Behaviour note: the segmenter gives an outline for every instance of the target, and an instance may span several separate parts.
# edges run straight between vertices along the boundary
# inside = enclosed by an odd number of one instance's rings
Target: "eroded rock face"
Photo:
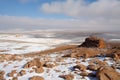
[[[66,75],[60,75],[59,77],[64,79],[67,80],[73,80],[74,79],[74,75],[70,74]]]
[[[29,79],[30,80],[44,80],[44,78],[39,76],[34,76]]]
[[[97,76],[99,80],[120,80],[120,73],[116,72],[112,67],[106,66],[108,67],[101,67],[97,72],[96,76]]]
[[[85,43],[84,41],[80,46],[81,47],[91,47],[104,48],[106,47],[105,41],[103,39],[96,37],[89,37],[85,39]]]

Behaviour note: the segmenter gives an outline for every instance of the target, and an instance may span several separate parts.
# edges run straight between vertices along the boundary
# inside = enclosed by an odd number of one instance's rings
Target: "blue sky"
[[[23,2],[19,0],[0,0],[0,14],[2,15],[17,16],[25,16],[35,18],[41,17],[42,18],[68,18],[70,17],[60,14],[46,14],[40,10],[40,6],[44,3],[50,3],[54,1],[65,1],[63,0],[44,0],[30,1]]]
[[[0,0],[0,14],[2,15],[17,16],[26,16],[34,18],[38,17],[37,18],[39,17],[44,18],[59,18],[57,19],[61,18],[59,19],[64,18],[70,18],[72,17],[62,14],[46,14],[40,10],[40,6],[45,3],[50,3],[56,1],[62,2],[66,0]],[[84,0],[89,3],[96,1],[97,0]]]
[[[78,29],[87,31],[92,30],[107,30],[109,27],[109,30],[120,30],[119,25],[120,27],[120,15],[119,17],[120,11],[120,0],[0,0],[0,28],[1,30],[12,29],[20,29],[22,30],[30,28],[31,29],[43,29],[41,28],[50,29],[73,29]]]

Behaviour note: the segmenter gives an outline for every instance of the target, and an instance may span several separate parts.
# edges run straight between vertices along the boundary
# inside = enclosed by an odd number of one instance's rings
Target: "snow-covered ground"
[[[45,79],[43,80],[63,80],[65,79],[58,77],[61,75],[65,75],[70,74],[74,75],[74,80],[98,80],[94,77],[84,77],[84,78],[80,75],[81,71],[77,71],[79,72],[77,75],[75,71],[72,71],[73,66],[74,66],[78,63],[82,64],[86,66],[88,66],[90,61],[91,60],[95,58],[87,58],[83,63],[83,58],[62,58],[63,54],[57,54],[57,51],[56,53],[48,54],[39,56],[37,57],[41,59],[40,60],[44,61],[44,58],[47,58],[50,63],[54,63],[54,62],[58,64],[58,65],[52,68],[50,68],[42,67],[44,68],[44,72],[42,73],[35,73],[35,71],[31,72],[29,71],[33,70],[32,68],[28,68],[26,69],[22,67],[29,61],[33,60],[33,57],[28,58],[24,58],[21,60],[12,61],[8,61],[0,62],[0,71],[5,71],[5,75],[4,76],[6,80],[12,80],[12,77],[9,77],[8,74],[9,73],[13,70],[16,70],[17,74],[18,73],[22,70],[26,70],[26,74],[22,76],[18,76],[18,80],[29,80],[30,77],[35,76],[41,76]],[[60,45],[66,43],[72,42],[70,39],[55,38],[53,34],[42,35],[46,37],[42,38],[39,37],[35,38],[34,36],[25,34],[0,34],[0,54],[22,54],[34,52],[41,51],[53,48],[55,48],[55,46]],[[73,42],[76,42],[79,44],[79,42],[82,42],[85,38],[84,36],[82,37],[73,38],[72,40],[74,40]],[[110,66],[114,64],[115,62],[112,58],[110,59],[107,60],[109,61],[106,61]],[[104,61],[102,60],[109,58],[107,57],[97,57],[100,61]],[[89,73],[95,73],[95,71],[87,70],[85,70]],[[111,39],[111,41],[119,41],[119,39]],[[115,70],[118,71],[120,74],[120,70],[118,69]],[[15,77],[18,75],[16,74],[13,76]]]
[[[22,54],[27,53],[40,51],[49,49],[53,48],[57,45],[60,45],[61,44],[70,42],[70,40],[65,39],[49,38],[50,37],[46,38],[34,38],[34,37],[29,35],[15,34],[1,34],[0,37],[0,54]]]
[[[59,61],[58,59],[61,58],[62,55],[60,54],[49,54],[44,56],[47,58],[47,57],[49,58],[51,63],[54,62],[55,62],[60,65],[58,65],[52,68],[48,68],[44,67],[44,72],[42,73],[36,73],[34,72],[30,73],[30,70],[32,70],[32,68],[24,69],[23,66],[29,61],[33,59],[31,58],[26,58],[20,61],[7,61],[0,63],[0,70],[4,70],[6,73],[4,77],[7,79],[5,80],[9,80],[13,78],[6,75],[12,71],[12,70],[16,70],[17,74],[18,73],[22,70],[26,70],[26,74],[24,76],[20,76],[19,75],[18,80],[29,80],[30,77],[35,76],[41,76],[45,79],[43,80],[65,80],[59,77],[61,75],[65,75],[70,74],[74,75],[74,79],[72,80],[98,80],[94,77],[85,77],[83,78],[80,74],[76,74],[75,71],[72,71],[72,67],[76,65],[76,61],[83,65],[88,66],[89,64],[88,62],[94,58],[89,58],[84,61],[86,62],[82,62],[83,59],[81,58],[62,58],[64,59]],[[111,62],[112,61],[113,64],[114,62],[113,60],[109,61],[105,61],[110,65],[112,65]],[[106,58],[100,57],[96,57],[100,60],[102,61]],[[86,71],[89,73],[95,73],[94,71],[88,70]],[[40,60],[43,60],[43,58],[41,55]],[[81,73],[81,71],[78,72]],[[16,77],[16,75],[13,76]]]

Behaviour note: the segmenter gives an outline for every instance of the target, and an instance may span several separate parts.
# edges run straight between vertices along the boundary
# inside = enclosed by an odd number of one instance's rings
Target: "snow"
[[[89,77],[85,77],[85,79],[82,78],[82,76],[78,75],[75,74],[74,71],[71,71],[71,68],[76,65],[76,59],[74,58],[68,58],[63,61],[64,62],[58,62],[61,64],[51,69],[49,68],[45,68],[44,66],[44,70],[46,70],[42,73],[38,74],[34,72],[33,73],[29,73],[29,72],[31,69],[32,68],[24,69],[23,69],[23,65],[29,61],[33,59],[31,58],[28,58],[24,59],[22,61],[6,62],[0,63],[0,70],[4,70],[6,73],[5,77],[6,79],[7,80],[11,79],[11,77],[8,77],[7,74],[13,70],[17,70],[17,72],[20,72],[20,70],[25,70],[27,71],[27,74],[23,76],[18,77],[18,80],[27,80],[31,77],[34,76],[38,76],[36,75],[44,77],[45,80],[65,80],[59,77],[60,75],[73,74],[75,76],[74,80],[90,80],[90,78]],[[60,70],[60,72],[56,72],[56,70]],[[87,64],[85,63],[80,63],[85,65]],[[5,68],[4,65],[5,65],[7,64],[7,65]],[[52,56],[51,58],[56,58]],[[17,67],[15,69],[15,66],[19,66]],[[53,53],[52,55],[54,55]]]
[[[108,41],[112,42],[112,41],[116,42],[120,42],[120,39],[111,39]]]
[[[83,78],[83,77],[79,75],[81,74],[75,74],[75,71],[73,71],[73,66],[77,65],[76,62],[76,61],[86,66],[90,65],[88,64],[90,60],[95,59],[93,58],[89,58],[84,61],[86,62],[82,62],[83,59],[81,58],[63,58],[63,60],[61,61],[57,61],[58,58],[61,58],[62,54],[53,53],[51,54],[46,54],[45,56],[47,59],[47,56],[50,60],[51,61],[47,63],[51,63],[55,62],[60,65],[58,65],[52,68],[50,68],[42,67],[44,68],[44,72],[43,73],[39,73],[39,74],[34,72],[30,73],[29,71],[33,69],[32,68],[24,69],[23,67],[27,62],[32,60],[34,58],[26,58],[20,61],[5,61],[0,63],[0,70],[4,70],[6,73],[5,77],[6,79],[7,80],[11,79],[11,77],[8,77],[7,74],[13,70],[17,70],[17,72],[20,72],[22,70],[26,70],[27,74],[23,76],[19,76],[18,79],[19,80],[29,80],[30,77],[35,76],[41,76],[45,79],[43,80],[65,80],[59,77],[61,75],[65,75],[70,74],[74,75],[74,79],[72,80],[96,80],[98,79],[91,77],[87,77]],[[101,57],[97,57],[98,59],[102,61],[106,58],[106,59],[109,59],[109,57],[105,57],[105,58]],[[111,60],[106,61],[109,65],[113,65],[112,64],[110,64],[115,62],[111,59]],[[41,56],[39,57],[42,62],[45,59],[43,58],[45,57]],[[86,71],[90,73],[92,72],[93,73],[97,73],[94,71],[88,70]],[[120,72],[120,70],[116,69],[116,71]],[[81,73],[81,71],[78,72]],[[14,66],[19,66],[17,67]]]
[[[80,58],[64,58],[63,61],[56,60],[60,58],[61,58],[62,54],[52,53],[54,54],[49,54],[44,56],[47,57],[49,57],[51,61],[50,62],[50,63],[55,62],[60,65],[53,67],[55,68],[45,68],[44,66],[44,72],[39,74],[34,72],[30,73],[29,71],[33,69],[31,68],[25,69],[23,68],[24,64],[25,64],[29,61],[33,59],[34,58],[25,58],[20,61],[8,61],[0,62],[0,70],[4,70],[6,74],[5,75],[6,80],[9,80],[13,78],[6,75],[13,70],[17,70],[17,72],[20,72],[22,70],[26,70],[27,74],[23,76],[19,76],[18,79],[19,80],[29,80],[30,77],[35,76],[41,76],[45,79],[43,80],[65,80],[59,77],[61,75],[73,74],[75,78],[73,79],[76,80],[97,80],[96,78],[88,77],[83,78],[80,74],[75,74],[75,71],[72,71],[73,67],[74,66],[76,65],[76,61],[83,65],[87,66],[89,65],[89,61],[94,58],[89,58],[84,62],[81,61],[84,59]],[[50,38],[55,35],[51,34],[46,36],[49,38],[35,38],[31,36],[27,35],[21,35],[11,34],[13,35],[5,34],[0,34],[0,54],[23,54],[32,52],[41,51],[53,48],[57,45],[65,43],[69,43],[71,40],[66,39],[62,39]],[[108,59],[110,60],[106,61],[109,65],[111,65],[115,63],[113,60],[103,56],[104,57],[96,57],[100,60],[103,61],[104,59]],[[87,70],[87,72],[90,72],[95,73],[95,71]],[[41,55],[40,60],[44,60],[42,56]],[[117,72],[120,72],[120,70],[116,69]],[[81,73],[81,71],[78,72]],[[14,76],[16,76],[15,74]],[[57,71],[58,70],[60,71]]]
[[[11,34],[13,35],[7,34],[1,34],[0,37],[0,54],[23,54],[33,52],[41,51],[49,49],[55,48],[55,46],[61,44],[70,42],[70,40],[63,39],[49,38],[35,38],[29,35],[23,35]]]

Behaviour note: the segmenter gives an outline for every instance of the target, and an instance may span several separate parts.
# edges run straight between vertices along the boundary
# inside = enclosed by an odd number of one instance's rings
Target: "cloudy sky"
[[[70,29],[74,30],[91,31],[120,31],[120,0],[0,0],[0,30],[32,30],[51,29]]]

